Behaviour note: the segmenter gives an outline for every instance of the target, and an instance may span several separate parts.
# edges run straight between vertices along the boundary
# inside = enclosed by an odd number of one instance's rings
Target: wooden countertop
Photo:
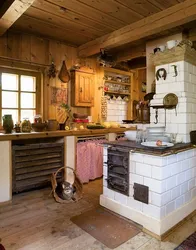
[[[165,156],[173,154],[176,154],[183,151],[189,150],[194,148],[194,146],[190,143],[180,143],[176,144],[172,147],[166,148],[152,148],[144,146],[143,146],[139,143],[137,143],[133,141],[128,141],[116,141],[103,143],[106,145],[111,146],[118,148],[120,148],[126,151],[131,151],[134,153],[139,153],[157,156]]]
[[[129,128],[119,128],[99,129],[95,129],[91,130],[87,129],[74,131],[73,130],[65,131],[59,131],[61,130],[55,131],[47,131],[41,132],[21,133],[16,133],[8,134],[0,133],[0,141],[4,141],[17,140],[24,139],[43,138],[56,137],[75,136],[79,136],[98,135],[112,133],[122,133],[128,130],[136,130],[136,127],[133,127]]]

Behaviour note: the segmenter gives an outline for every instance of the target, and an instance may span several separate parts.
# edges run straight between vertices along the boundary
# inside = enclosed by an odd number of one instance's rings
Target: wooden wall
[[[49,80],[46,73],[48,69],[48,67],[51,63],[53,59],[57,69],[59,71],[61,67],[63,59],[64,61],[65,59],[68,70],[72,67],[76,61],[77,57],[77,52],[75,47],[71,47],[59,41],[51,40],[33,35],[9,32],[7,32],[4,36],[0,37],[0,65],[2,66],[9,65],[9,67],[13,67],[30,69],[44,72],[43,73],[43,113],[45,119],[58,119],[57,114],[57,107],[50,104],[50,87],[52,86],[68,88],[69,104],[71,95],[70,90],[70,84],[62,84],[58,77]],[[91,58],[84,61],[85,66],[89,66],[95,70],[95,76],[96,80],[95,85],[95,105],[92,109],[88,108],[79,108],[73,107],[72,110],[74,112],[87,113],[88,115],[92,115],[94,120],[96,120],[99,112],[100,103],[100,99],[96,97],[102,92],[97,89],[97,82],[100,81],[98,73],[99,73],[99,66],[97,69],[97,63],[95,58]]]

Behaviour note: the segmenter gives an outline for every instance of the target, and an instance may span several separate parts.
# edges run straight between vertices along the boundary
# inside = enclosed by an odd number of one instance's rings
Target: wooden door
[[[76,72],[75,81],[75,106],[92,107],[94,104],[94,75],[92,74],[81,72]]]

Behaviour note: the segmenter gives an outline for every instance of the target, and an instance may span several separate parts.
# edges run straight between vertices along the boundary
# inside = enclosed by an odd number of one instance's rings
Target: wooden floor
[[[99,204],[99,196],[102,191],[102,180],[96,180],[84,186],[84,198],[77,203],[65,204],[59,204],[54,201],[52,197],[49,197],[50,192],[49,188],[37,191],[33,191],[20,194],[14,196],[12,204],[0,207],[0,237],[6,250],[15,250],[19,249],[32,250],[63,250],[67,249],[74,250],[106,250],[108,248],[78,227],[70,221],[71,217],[86,211]],[[142,250],[172,250],[187,237],[196,230],[196,216],[188,221],[181,227],[174,231],[164,242],[160,242],[144,233],[139,234],[122,245],[117,248],[119,250],[137,249]]]

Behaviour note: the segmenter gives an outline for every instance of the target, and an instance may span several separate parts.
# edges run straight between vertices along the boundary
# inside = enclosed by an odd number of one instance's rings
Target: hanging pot
[[[66,66],[65,62],[64,60],[60,71],[58,76],[60,80],[64,83],[68,83],[70,79],[70,76]]]

